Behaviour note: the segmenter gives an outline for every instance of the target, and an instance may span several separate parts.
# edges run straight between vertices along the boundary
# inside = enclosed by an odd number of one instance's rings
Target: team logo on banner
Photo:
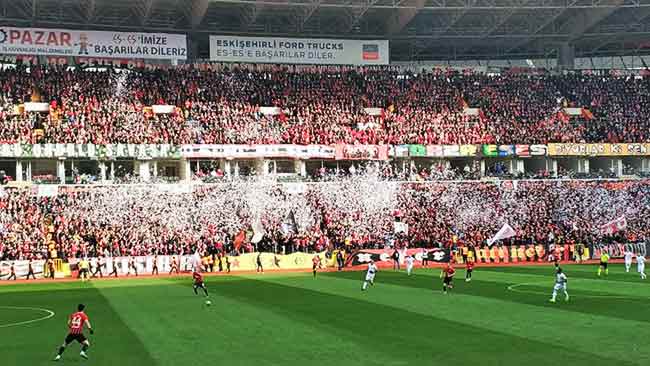
[[[379,59],[379,48],[377,44],[363,44],[362,47],[362,59],[365,60],[375,60]]]

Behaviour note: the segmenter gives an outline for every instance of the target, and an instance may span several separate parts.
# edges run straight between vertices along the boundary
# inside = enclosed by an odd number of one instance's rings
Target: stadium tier
[[[500,242],[509,245],[542,245],[546,248],[553,244],[590,246],[610,242],[645,242],[650,236],[650,208],[647,204],[650,187],[644,180],[606,182],[600,181],[531,181],[440,183],[398,183],[381,180],[371,175],[360,175],[324,183],[302,184],[279,184],[273,181],[237,181],[213,185],[181,186],[130,185],[75,187],[53,186],[55,190],[7,189],[0,199],[0,259],[48,258],[53,250],[59,257],[70,258],[103,255],[108,256],[189,255],[197,250],[236,254],[259,250],[285,253],[342,249],[350,250],[376,248],[387,246],[445,248],[468,246],[485,247],[505,223],[515,229]]]
[[[158,70],[122,72],[96,72],[52,67],[8,68],[0,72],[0,86],[2,90],[0,139],[2,143],[153,144],[394,144],[544,144],[554,142],[648,142],[650,137],[648,78],[627,76],[526,74],[487,75],[479,73],[433,70],[415,73],[388,67],[359,68],[343,67],[303,68],[284,67],[226,66],[217,71],[203,71],[187,67]],[[44,109],[30,107],[44,102]],[[168,106],[159,110],[151,106]]]

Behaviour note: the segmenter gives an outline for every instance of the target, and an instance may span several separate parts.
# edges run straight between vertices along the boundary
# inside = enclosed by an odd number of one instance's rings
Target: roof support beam
[[[539,26],[534,29],[532,35],[536,35],[550,25],[566,11],[578,2],[578,0],[573,0],[570,2],[568,2],[564,8],[554,9],[553,15],[549,17]],[[527,39],[523,39],[517,42],[516,42],[505,51],[506,54],[530,42],[531,38]]]
[[[84,18],[87,23],[88,23],[92,22],[96,12],[96,0],[82,0],[80,3],[80,7]]]
[[[200,25],[204,18],[208,8],[209,4],[208,0],[192,0],[191,3],[190,24],[192,29],[196,29]]]
[[[312,0],[310,4],[303,10],[299,17],[297,24],[297,31],[300,32],[304,29],[304,27],[312,16],[321,5],[321,0]]]
[[[263,4],[254,4],[256,5],[249,6],[243,10],[243,14],[241,16],[242,22],[242,26],[244,30],[249,30],[251,26],[256,22],[259,15],[264,9],[267,6]]]
[[[639,8],[635,13],[635,22],[628,23],[625,29],[625,33],[628,35],[632,32],[634,32],[640,23],[644,20],[650,17],[650,8]],[[598,51],[618,38],[620,38],[620,34],[616,35],[612,35],[607,37],[595,47],[590,51],[593,53]]]
[[[607,3],[600,3],[596,0],[585,0],[577,1],[561,0],[537,0],[525,6],[520,6],[509,3],[498,2],[494,0],[457,0],[453,1],[447,0],[433,0],[427,2],[427,5],[423,6],[421,10],[434,12],[443,11],[462,11],[469,7],[471,10],[494,11],[500,11],[510,9],[535,10],[550,10],[555,9],[559,10],[572,9],[585,9],[606,8],[617,7]],[[262,4],[277,7],[312,7],[313,0],[207,0],[210,2],[228,4]],[[346,1],[344,2],[336,1],[334,2],[325,2],[319,5],[323,8],[357,8],[361,9],[367,6],[366,2],[358,1]],[[415,8],[415,5],[406,0],[393,0],[392,4],[388,2],[383,2],[372,5],[371,8],[376,9],[385,9],[394,10],[397,8]],[[645,0],[625,0],[620,7],[627,8],[633,8],[650,7],[650,3]]]
[[[617,10],[617,6],[623,5],[625,1],[623,0],[601,0],[597,2],[597,4],[608,5],[612,5],[612,7],[604,7],[593,9],[589,11],[579,12],[560,28],[562,33],[568,33],[570,40],[576,39],[583,35],[587,31],[602,21]]]
[[[146,24],[151,14],[154,3],[155,0],[139,0],[137,6],[138,14],[140,17],[140,22],[141,26],[147,25]]]
[[[354,27],[358,25],[367,12],[374,4],[378,2],[378,0],[365,0],[365,6],[359,9],[353,9],[353,17],[348,28],[348,32],[353,31]]]
[[[425,0],[413,0],[411,3],[415,6],[412,8],[398,8],[396,13],[392,16],[388,18],[387,33],[391,35],[401,32],[411,21],[423,7],[425,3]],[[401,1],[396,3],[396,6],[398,6],[405,1]]]

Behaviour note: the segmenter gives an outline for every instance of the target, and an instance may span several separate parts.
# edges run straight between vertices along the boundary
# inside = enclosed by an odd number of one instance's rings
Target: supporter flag
[[[152,118],[154,114],[153,112],[153,108],[151,106],[147,106],[142,109],[145,118]]]
[[[382,116],[384,115],[384,111],[383,108],[379,108],[374,107],[370,108],[364,108],[364,112],[369,115],[372,116]]]
[[[262,240],[265,232],[260,218],[261,217],[257,216],[254,221],[252,225],[253,232],[253,236],[251,240],[252,244],[256,244]]]
[[[469,108],[469,107],[468,103],[463,99],[465,98],[459,97],[459,104],[460,108],[464,110],[465,109]]]
[[[559,120],[565,123],[567,123],[570,121],[570,117],[563,111],[565,110],[561,110],[557,112],[557,115],[556,115]]]
[[[594,117],[592,113],[589,109],[583,108],[582,107],[581,113],[582,117],[588,120],[592,120]]]
[[[297,225],[293,211],[294,210],[291,210],[282,224],[282,230],[285,235],[298,233],[297,232]]]
[[[622,216],[605,224],[600,227],[602,235],[611,235],[619,231],[625,230],[627,227],[627,222],[625,216]]]
[[[490,246],[495,242],[500,240],[509,238],[515,236],[516,234],[515,230],[508,224],[507,223],[502,226],[502,227],[496,234],[495,236],[488,240],[487,244]]]
[[[235,236],[233,243],[236,250],[240,250],[239,249],[244,242],[246,237],[246,232],[243,230],[242,230]]]

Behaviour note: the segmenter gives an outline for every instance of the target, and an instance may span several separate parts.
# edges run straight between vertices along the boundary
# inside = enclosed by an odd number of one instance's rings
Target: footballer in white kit
[[[625,268],[626,272],[629,272],[632,264],[633,253],[628,249],[626,249],[624,253],[624,258]]]
[[[377,267],[374,262],[372,259],[368,265],[368,267],[366,275],[365,280],[362,286],[362,291],[366,290],[368,286],[368,284],[373,285],[374,285],[374,281],[375,275],[377,271]]]
[[[641,279],[646,279],[647,277],[647,275],[645,273],[645,263],[646,259],[643,255],[639,254],[636,259],[637,261],[637,270],[641,277]]]
[[[412,272],[414,266],[415,258],[412,256],[407,256],[405,260],[407,268],[407,275],[410,276]]]
[[[565,301],[569,301],[569,295],[567,291],[567,286],[568,278],[563,272],[561,268],[558,268],[556,272],[556,279],[555,284],[553,290],[552,297],[549,301],[555,304],[558,291],[561,290],[564,292],[565,297]]]

